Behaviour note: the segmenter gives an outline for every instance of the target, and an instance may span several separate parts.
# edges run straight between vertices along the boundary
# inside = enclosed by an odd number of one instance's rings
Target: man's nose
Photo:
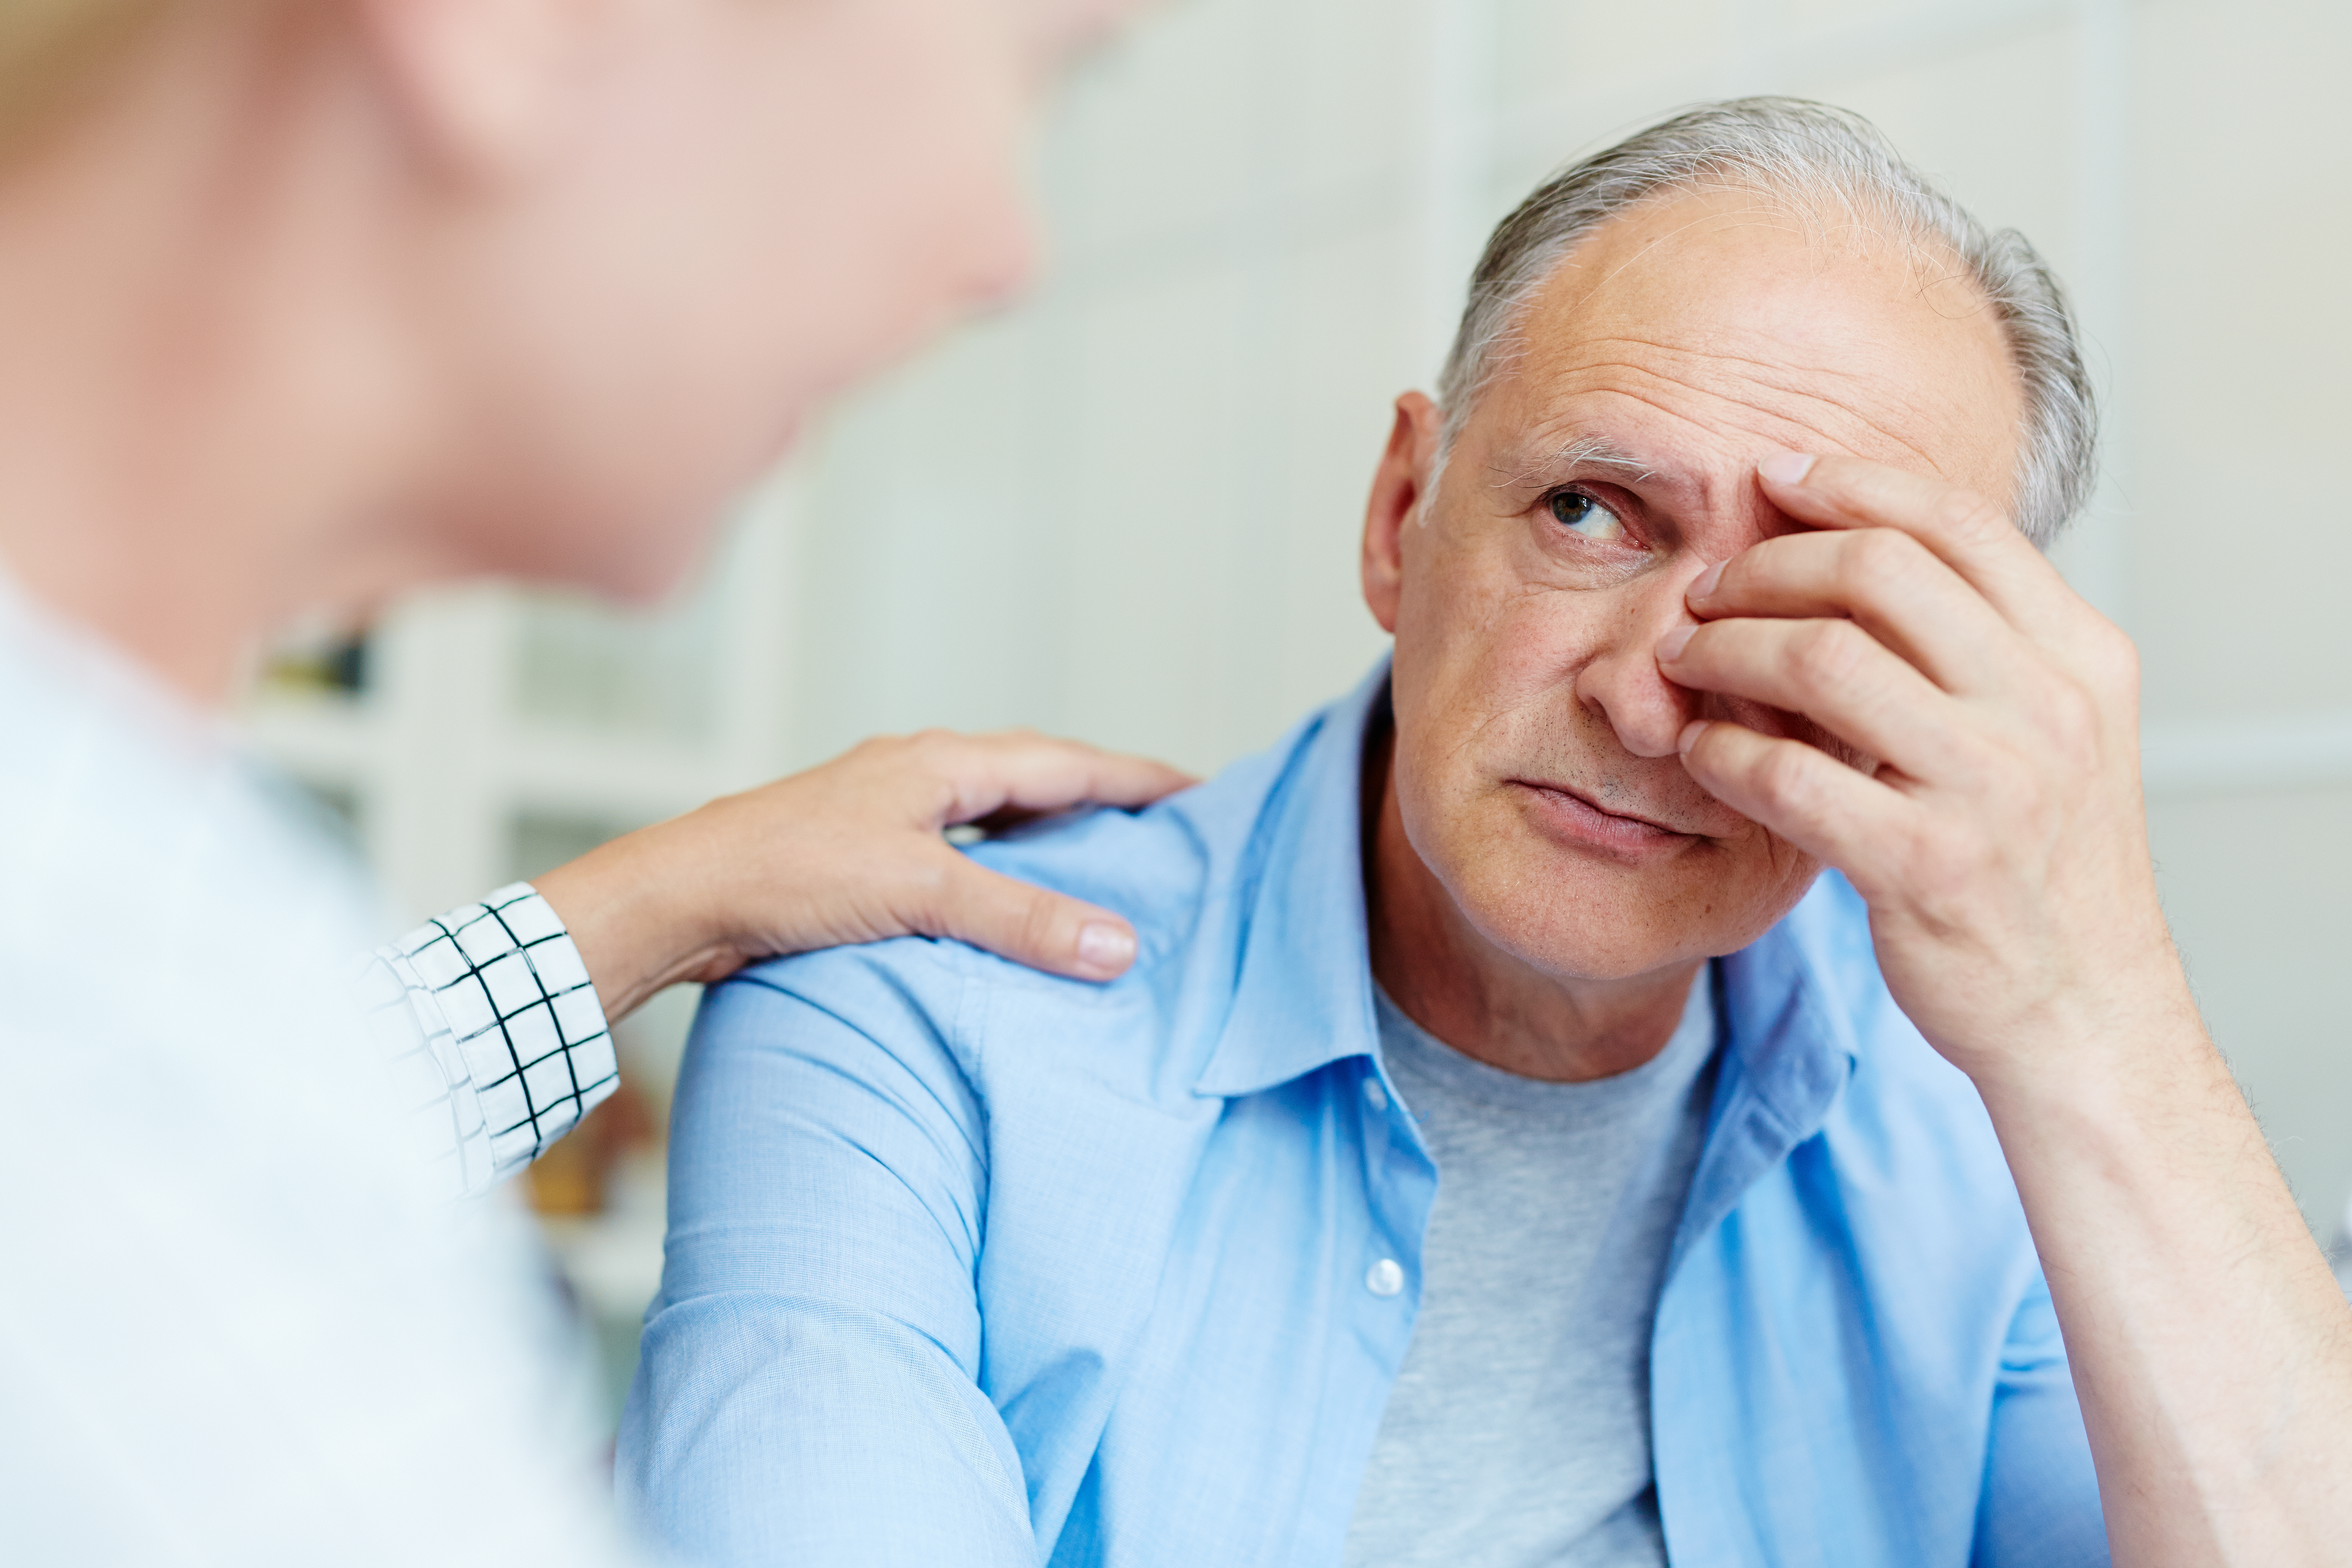
[[[1682,729],[1698,714],[1700,696],[1667,680],[1659,670],[1654,646],[1675,625],[1690,620],[1684,598],[1690,584],[1707,567],[1707,563],[1692,555],[1625,588],[1619,619],[1604,647],[1584,666],[1574,685],[1579,700],[1608,721],[1626,751],[1643,757],[1674,755]]]

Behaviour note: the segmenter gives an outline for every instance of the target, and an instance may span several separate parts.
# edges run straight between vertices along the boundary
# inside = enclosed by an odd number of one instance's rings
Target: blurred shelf
[[[689,809],[713,793],[713,781],[726,773],[724,760],[714,748],[688,745],[663,739],[527,725],[517,728],[511,744],[488,760],[498,784],[512,798],[548,809],[604,812],[654,818]]]
[[[267,692],[240,716],[240,729],[250,744],[263,755],[308,782],[348,786],[363,782],[378,764],[384,727],[367,699]]]
[[[616,817],[652,817],[671,815],[700,803],[728,770],[715,748],[682,744],[667,739],[518,723],[486,750],[478,748],[457,763],[513,807]],[[369,700],[271,697],[256,704],[241,719],[242,732],[259,753],[308,783],[363,787],[386,765],[400,736],[397,728],[372,710]]]

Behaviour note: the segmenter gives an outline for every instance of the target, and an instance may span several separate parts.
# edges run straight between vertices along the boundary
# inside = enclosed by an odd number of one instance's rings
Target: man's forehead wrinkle
[[[1800,384],[1808,375],[1872,390],[1880,395],[1866,401],[1893,403],[1901,412],[1933,420],[1934,416],[1906,395],[1906,388],[1864,371],[1818,364],[1803,364],[1713,349],[1694,349],[1630,335],[1581,340],[1580,349],[1629,345],[1647,349],[1672,361],[1698,361],[1743,368],[1755,386],[1836,414],[1842,421],[1859,423],[1941,474],[1944,467],[1916,441],[1864,410],[1862,399],[1844,399]],[[1727,404],[1743,405],[1782,422],[1831,434],[1830,426],[1797,418],[1728,387],[1706,385],[1631,357],[1586,358],[1558,374],[1616,372],[1634,380],[1674,386]],[[1664,406],[1655,396],[1641,395],[1626,386],[1610,388],[1704,430],[1705,423]]]
[[[1915,441],[1864,410],[1856,400],[1843,399],[1799,384],[1790,377],[1809,374],[1841,383],[1873,388],[1893,395],[1888,399],[1914,412],[1900,388],[1867,373],[1817,365],[1804,365],[1725,353],[1709,353],[1706,357],[1721,363],[1752,367],[1757,381],[1776,393],[1828,408],[1864,426],[1906,450],[1936,472],[1942,472],[1942,465]],[[1717,390],[1708,395],[1743,402]]]

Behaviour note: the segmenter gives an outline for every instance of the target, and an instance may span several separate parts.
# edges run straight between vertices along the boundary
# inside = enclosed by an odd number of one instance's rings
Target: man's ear
[[[1362,589],[1367,605],[1384,631],[1395,632],[1402,589],[1405,528],[1423,513],[1443,416],[1432,400],[1421,392],[1410,392],[1397,399],[1392,427],[1376,471],[1367,509],[1361,556]]]
[[[526,170],[544,157],[568,119],[591,31],[612,7],[596,0],[354,0],[361,32],[399,113],[428,158],[460,177],[495,182]]]

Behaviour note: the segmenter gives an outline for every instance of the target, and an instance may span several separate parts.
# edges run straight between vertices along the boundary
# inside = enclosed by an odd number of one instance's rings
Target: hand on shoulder
[[[1168,765],[1022,731],[974,736],[934,731],[868,741],[835,760],[621,837],[538,879],[536,886],[570,928],[610,1017],[618,1018],[671,983],[719,981],[749,963],[782,954],[910,934],[956,938],[1041,970],[1081,979],[1111,980],[1128,969],[1136,952],[1133,929],[1118,914],[981,868],[944,839],[945,829],[966,823],[1014,820],[1086,805],[1140,807],[1195,781]]]

